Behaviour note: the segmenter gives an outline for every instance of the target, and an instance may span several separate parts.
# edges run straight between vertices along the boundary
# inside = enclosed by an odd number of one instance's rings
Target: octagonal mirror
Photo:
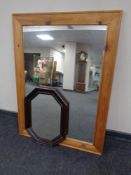
[[[36,88],[27,95],[25,99],[25,106],[26,124],[26,128],[29,134],[38,142],[43,143],[47,143],[52,146],[53,146],[63,141],[68,132],[68,120],[69,108],[69,104],[67,101],[57,89],[52,88],[48,88],[44,87],[46,88]]]

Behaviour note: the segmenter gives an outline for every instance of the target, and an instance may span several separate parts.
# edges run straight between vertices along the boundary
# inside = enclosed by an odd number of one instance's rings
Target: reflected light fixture
[[[45,41],[53,40],[55,39],[51,36],[47,34],[41,34],[39,35],[35,35],[42,40],[47,40]]]

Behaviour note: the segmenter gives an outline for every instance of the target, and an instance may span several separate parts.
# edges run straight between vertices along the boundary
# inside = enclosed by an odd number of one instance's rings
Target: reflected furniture
[[[87,63],[87,58],[88,54],[86,52],[82,51],[79,53],[78,59],[76,60],[78,65],[78,70],[75,71],[78,71],[76,81],[75,87],[75,91],[84,93],[85,92],[86,82],[85,83],[86,79],[86,75]]]

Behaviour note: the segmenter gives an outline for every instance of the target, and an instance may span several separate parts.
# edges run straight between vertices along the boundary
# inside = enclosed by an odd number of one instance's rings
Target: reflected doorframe
[[[25,114],[24,101],[25,93],[24,70],[23,42],[22,31],[22,27],[32,25],[72,25],[107,25],[107,35],[106,42],[105,51],[102,69],[102,76],[100,88],[98,105],[97,110],[97,114],[95,132],[94,141],[92,144],[87,142],[81,141],[76,139],[68,138],[60,144],[65,146],[101,155],[103,151],[104,142],[106,125],[107,118],[109,106],[113,75],[115,64],[119,35],[122,12],[121,10],[116,10],[112,11],[100,11],[78,12],[67,12],[51,13],[17,14],[13,14],[14,43],[15,56],[16,74],[17,93],[18,109],[18,118],[19,134],[26,136],[28,135],[25,128]]]

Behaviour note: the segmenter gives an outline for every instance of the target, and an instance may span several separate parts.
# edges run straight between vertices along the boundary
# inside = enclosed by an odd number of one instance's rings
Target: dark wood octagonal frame
[[[52,146],[53,146],[63,141],[68,133],[68,129],[69,113],[69,104],[66,98],[62,95],[58,89],[50,87],[42,86],[44,87],[38,87],[34,89],[25,97],[25,127],[30,135],[38,142],[41,143],[46,143]],[[39,137],[35,131],[33,130],[32,125],[32,107],[31,103],[33,99],[39,95],[40,94],[49,95],[53,97],[60,106],[61,108],[60,125],[60,134],[56,136],[56,137],[51,140],[44,138]]]

